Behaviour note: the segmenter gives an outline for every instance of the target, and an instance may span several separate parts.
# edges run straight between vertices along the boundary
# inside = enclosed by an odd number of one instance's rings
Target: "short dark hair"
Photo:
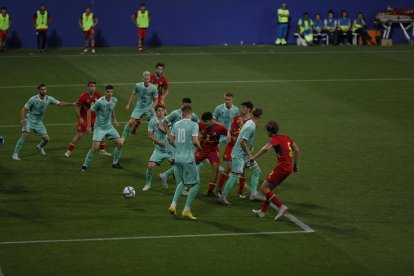
[[[87,85],[89,88],[89,85],[94,84],[96,85],[96,81],[88,81]]]
[[[165,105],[158,103],[154,106],[154,110],[157,111],[159,107],[160,108],[163,108],[165,111]]]
[[[253,110],[254,107],[252,102],[248,101],[244,101],[246,102],[242,102],[241,106],[243,106],[249,108],[251,110]]]
[[[160,62],[156,64],[155,68],[161,67],[165,68],[165,64]]]
[[[273,134],[277,134],[279,131],[279,127],[278,123],[272,120],[268,122],[265,127],[267,131]]]
[[[145,3],[141,3],[140,6],[146,6]]]
[[[226,97],[232,97],[233,98],[234,97],[234,93],[232,92],[227,92],[223,95]]]
[[[110,90],[114,89],[113,85],[109,84],[105,86],[105,92],[106,90]]]
[[[38,88],[38,90],[42,87],[46,87],[46,84],[42,83],[40,83],[37,88]]]
[[[7,10],[6,6],[2,6],[1,9],[2,10]]]
[[[45,3],[41,3],[40,6],[45,6]]]
[[[202,121],[208,121],[213,119],[213,116],[211,112],[204,112],[201,117]]]
[[[257,108],[255,109],[254,109],[252,113],[253,115],[253,117],[258,118],[263,114],[263,110],[261,108]]]
[[[181,112],[184,113],[190,113],[192,112],[192,108],[191,105],[183,105],[181,108]]]
[[[183,98],[182,101],[183,104],[191,104],[192,102],[190,98]]]
[[[309,17],[309,13],[307,12],[306,12],[302,15],[306,16],[304,15],[308,15]]]

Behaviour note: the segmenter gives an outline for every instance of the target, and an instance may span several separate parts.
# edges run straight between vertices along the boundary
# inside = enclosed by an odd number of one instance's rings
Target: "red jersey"
[[[215,122],[213,124],[210,128],[207,128],[204,122],[200,122],[199,125],[199,130],[201,133],[201,139],[200,144],[202,148],[203,151],[219,151],[218,147],[220,136],[225,135],[227,134],[227,130],[222,124]]]
[[[81,117],[85,120],[87,119],[87,112],[90,108],[101,96],[98,92],[94,92],[91,96],[89,92],[85,92],[81,94],[78,100],[77,104],[80,108],[80,113]],[[95,112],[91,112],[92,118],[95,118],[96,116]]]
[[[277,166],[282,167],[287,169],[292,170],[292,145],[293,141],[290,137],[283,135],[279,135],[279,134],[274,136],[268,141],[273,147],[277,156],[278,162]]]
[[[244,119],[242,115],[239,115],[234,118],[231,124],[231,128],[230,131],[231,137],[236,138],[235,140],[236,140],[243,126],[246,122],[246,121],[250,120],[250,118],[246,120]],[[235,142],[236,141],[231,141],[229,144],[233,146],[234,146]]]
[[[150,78],[150,82],[156,86],[158,91],[158,101],[159,103],[161,99],[162,101],[163,89],[164,91],[168,89],[168,83],[167,79],[163,76],[162,76],[158,78],[156,74],[151,74]]]

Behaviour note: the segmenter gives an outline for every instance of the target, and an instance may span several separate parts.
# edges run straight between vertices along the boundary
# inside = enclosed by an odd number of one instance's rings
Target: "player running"
[[[256,189],[258,185],[260,173],[261,171],[259,166],[256,161],[246,162],[246,161],[251,159],[252,157],[251,153],[253,149],[253,142],[255,135],[255,131],[263,113],[263,112],[260,108],[256,108],[253,112],[252,120],[247,121],[243,126],[241,130],[231,154],[232,160],[232,169],[231,167],[232,174],[228,181],[227,181],[224,189],[221,195],[218,200],[219,203],[228,205],[231,204],[227,199],[227,196],[230,190],[236,181],[242,176],[246,169],[250,169],[252,171],[251,182],[251,193],[250,200],[260,199],[257,195]]]
[[[267,144],[262,147],[260,151],[256,153],[253,157],[247,161],[250,162],[255,160],[272,148],[273,148],[277,156],[278,162],[276,167],[268,174],[266,179],[261,186],[261,188],[266,197],[261,209],[252,211],[258,218],[263,218],[271,202],[278,207],[278,212],[274,220],[278,219],[289,209],[277,197],[272,190],[279,186],[291,173],[293,169],[294,173],[298,172],[299,152],[300,152],[299,148],[292,138],[284,135],[278,134],[279,130],[279,125],[274,121],[269,121],[266,125],[267,132],[270,139]],[[292,165],[292,150],[293,148],[294,161],[293,168]]]
[[[174,163],[174,154],[175,150],[167,140],[167,133],[162,123],[164,116],[165,110],[165,106],[161,104],[155,104],[155,111],[156,117],[152,118],[149,123],[148,128],[148,135],[149,139],[153,141],[155,148],[150,158],[147,169],[146,174],[146,184],[142,190],[147,191],[151,188],[152,176],[152,172],[155,167],[160,165],[163,160],[168,160],[171,164]],[[167,182],[163,182],[164,188],[168,188]]]
[[[235,117],[239,115],[240,113],[239,108],[234,105],[233,106],[233,102],[234,94],[231,92],[226,92],[224,95],[224,104],[221,104],[216,107],[213,113],[213,118],[218,122],[224,126],[229,130],[231,129],[231,125]],[[226,143],[230,142],[231,136],[224,135],[220,137],[219,144]]]
[[[182,216],[189,219],[195,220],[197,219],[191,212],[192,203],[196,196],[199,188],[199,174],[195,163],[194,154],[194,145],[198,151],[201,151],[201,147],[198,139],[199,127],[197,123],[191,121],[192,109],[190,105],[184,105],[181,109],[183,119],[176,123],[173,127],[170,140],[171,144],[176,147],[175,160],[176,164],[175,175],[177,186],[172,203],[169,208],[169,213],[174,216],[176,216],[176,207],[185,185],[189,185],[190,187],[188,197],[183,211]]]
[[[41,141],[36,147],[39,151],[41,155],[46,155],[44,148],[49,141],[50,140],[46,129],[43,122],[47,107],[50,104],[60,106],[58,107],[76,106],[76,103],[61,102],[56,99],[52,97],[47,95],[47,86],[44,84],[40,84],[38,87],[38,94],[30,98],[24,106],[21,111],[21,120],[20,122],[23,126],[22,130],[22,134],[20,138],[17,142],[12,157],[12,159],[17,161],[20,160],[19,153],[23,145],[29,136],[31,130],[41,137]]]
[[[114,109],[117,102],[117,98],[113,97],[113,91],[114,87],[111,85],[105,85],[105,95],[95,102],[90,108],[87,113],[87,121],[88,123],[87,130],[90,134],[92,131],[92,112],[96,112],[96,119],[93,131],[93,140],[91,148],[88,152],[82,167],[83,172],[87,171],[89,165],[93,158],[95,152],[99,147],[100,143],[105,137],[114,142],[116,146],[113,160],[112,167],[118,169],[122,168],[119,162],[119,158],[122,150],[123,142],[113,125],[114,124],[117,128],[120,124],[117,122]],[[111,123],[113,118],[113,124]]]
[[[100,93],[96,91],[96,81],[89,81],[87,85],[87,91],[83,92],[80,96],[77,103],[76,111],[77,119],[78,119],[77,132],[70,143],[66,152],[64,155],[69,158],[75,148],[77,143],[85,133],[88,125],[87,117],[87,113],[91,106],[101,97]],[[110,156],[112,155],[105,150],[105,143],[101,140],[99,147],[101,154]],[[96,118],[95,112],[91,112],[91,125],[93,129]]]

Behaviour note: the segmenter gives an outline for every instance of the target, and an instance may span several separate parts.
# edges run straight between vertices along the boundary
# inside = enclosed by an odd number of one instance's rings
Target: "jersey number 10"
[[[178,135],[177,139],[178,143],[184,143],[185,141],[185,129],[183,128],[178,128]]]

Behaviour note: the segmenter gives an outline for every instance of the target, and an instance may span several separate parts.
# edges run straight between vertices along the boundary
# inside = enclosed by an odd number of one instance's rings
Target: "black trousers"
[[[345,36],[346,38],[348,43],[351,44],[352,44],[352,31],[350,30],[346,31],[340,30],[338,30],[338,44],[343,43]]]
[[[358,28],[360,29],[355,30],[355,33],[357,33],[361,36],[363,45],[367,45],[367,40],[370,40],[370,42],[372,38],[369,36],[367,30],[362,28]]]
[[[47,38],[46,33],[47,31],[45,30],[43,31],[36,31],[37,41],[37,46],[38,50],[40,50],[45,49],[46,45]]]

